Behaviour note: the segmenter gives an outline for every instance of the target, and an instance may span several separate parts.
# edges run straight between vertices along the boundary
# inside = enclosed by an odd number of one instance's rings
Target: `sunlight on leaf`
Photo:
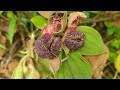
[[[120,71],[120,55],[118,55],[117,59],[115,61],[115,67],[119,73]]]
[[[37,28],[42,29],[44,26],[45,25],[49,22],[46,21],[48,20],[41,16],[36,16],[32,18],[31,21]]]
[[[101,54],[105,52],[105,48],[102,38],[99,33],[99,31],[98,33],[95,29],[88,26],[79,26],[77,29],[84,33],[86,36],[85,43],[84,47],[79,50],[79,52],[83,55],[97,55]]]
[[[56,74],[55,77],[55,79],[88,79],[92,78],[92,68],[90,63],[82,57],[82,55],[78,52],[70,52],[68,56],[69,56],[69,58],[63,62],[60,68]]]
[[[11,44],[12,44],[15,31],[16,22],[17,20],[17,18],[14,14],[14,17],[10,20],[9,31],[8,30],[9,35],[9,39]]]

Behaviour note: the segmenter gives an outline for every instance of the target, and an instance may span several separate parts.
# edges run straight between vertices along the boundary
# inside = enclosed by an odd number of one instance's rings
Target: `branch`
[[[90,19],[92,18],[88,19],[85,20],[84,18],[84,21],[81,22],[81,24],[93,23],[105,21],[113,20],[119,18],[120,18],[120,14],[115,14],[117,15],[113,15],[101,18],[96,18]]]

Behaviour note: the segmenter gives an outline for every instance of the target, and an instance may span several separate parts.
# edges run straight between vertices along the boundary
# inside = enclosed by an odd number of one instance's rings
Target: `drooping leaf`
[[[31,66],[28,71],[26,77],[26,79],[33,79],[34,77],[34,67]]]
[[[25,68],[24,70],[26,61],[27,56],[24,56],[20,61],[16,68],[13,70],[12,74],[11,79],[24,79]]]
[[[17,21],[17,17],[14,15],[12,19],[10,20],[9,31],[8,31],[10,43],[12,44],[15,31],[16,21]]]
[[[21,64],[19,64],[14,70],[12,74],[11,79],[23,79],[23,68]]]
[[[44,26],[45,25],[49,22],[46,21],[48,20],[41,16],[34,16],[31,20],[31,21],[37,28],[42,29]]]
[[[76,52],[70,52],[68,56],[69,56],[69,58],[63,62],[60,68],[56,74],[55,75],[55,79],[88,79],[92,78],[92,68],[90,63],[82,57],[82,56],[78,51]]]
[[[82,55],[97,55],[101,54],[105,52],[105,48],[101,35],[100,36],[99,31],[98,33],[95,29],[88,26],[79,26],[77,29],[84,33],[86,35],[85,44],[79,51]]]

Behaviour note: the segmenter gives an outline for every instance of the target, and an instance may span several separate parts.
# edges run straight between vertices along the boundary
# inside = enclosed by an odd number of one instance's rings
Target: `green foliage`
[[[84,33],[86,36],[85,44],[84,47],[79,50],[79,52],[83,55],[96,55],[101,54],[105,52],[105,48],[103,42],[103,41],[99,33],[94,29],[90,27],[86,26],[79,26],[77,29]]]
[[[42,29],[44,26],[45,25],[49,22],[46,21],[48,20],[41,16],[34,16],[31,20],[31,21],[37,28]]]
[[[3,12],[4,11],[0,11],[0,16]]]
[[[52,73],[49,66],[50,65],[50,61],[47,59],[39,59],[36,63],[36,67],[40,74],[40,78],[42,79],[49,78],[52,74]]]
[[[15,31],[16,27],[15,29],[17,18],[14,14],[12,19],[10,19],[9,31],[8,31],[10,43],[12,44],[14,35],[15,33]]]
[[[88,79],[92,78],[92,68],[90,64],[89,62],[88,64],[88,61],[84,59],[80,53],[78,52],[70,52],[68,56],[69,56],[69,58],[63,62],[59,70],[58,71],[55,76],[55,79]]]
[[[14,18],[14,15],[12,11],[8,11],[6,15],[7,17],[11,19]]]
[[[0,48],[6,49],[6,47],[4,45],[0,44]]]
[[[107,31],[108,35],[112,35],[115,34],[115,33],[120,35],[120,28],[117,27],[113,25],[108,21],[105,21],[104,24],[107,28]]]

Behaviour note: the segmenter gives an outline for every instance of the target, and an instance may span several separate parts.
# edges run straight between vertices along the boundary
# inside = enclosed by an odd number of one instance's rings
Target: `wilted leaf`
[[[34,16],[31,20],[31,21],[37,28],[42,29],[43,29],[44,25],[45,25],[49,22],[46,21],[48,20],[41,16]]]
[[[52,16],[51,15],[56,11],[36,11],[44,17],[48,19]]]
[[[11,44],[12,44],[15,31],[15,29],[17,17],[14,15],[12,19],[10,20],[9,31],[8,30],[9,35],[9,39]]]
[[[84,58],[90,62],[92,66],[93,70],[92,68],[93,72],[92,78],[95,79],[100,79],[102,76],[102,72],[105,65],[109,56],[109,51],[107,47],[106,46],[105,53],[98,55],[93,55],[91,56],[87,55],[89,56],[84,56]]]
[[[16,68],[13,70],[12,74],[11,79],[24,79],[24,69],[27,56],[24,56],[20,61]]]
[[[26,80],[27,79],[39,79],[40,77],[40,75],[36,69],[35,69],[32,59],[29,59],[27,63],[27,70],[24,76]],[[24,67],[25,67],[25,66],[24,65]]]
[[[119,73],[120,71],[120,55],[118,55],[117,59],[115,61],[115,67]]]
[[[86,18],[86,15],[82,12],[74,12],[70,14],[68,18],[68,28],[74,20],[79,16],[82,18]]]
[[[34,67],[32,66],[30,66],[28,71],[25,77],[27,78],[25,79],[33,79],[34,77]]]
[[[23,79],[23,68],[21,64],[19,64],[14,70],[12,74],[11,79]]]
[[[83,46],[79,51],[82,55],[97,55],[101,54],[105,52],[105,47],[102,39],[99,33],[94,29],[90,27],[86,26],[79,26],[77,29],[84,33],[86,36],[84,48]]]
[[[63,62],[60,68],[56,74],[55,77],[55,79],[88,79],[92,78],[92,68],[89,62],[83,58],[81,54],[78,52],[70,52],[68,56],[69,56],[69,58]]]
[[[56,58],[55,58],[51,60],[50,61],[50,68],[53,74],[55,74],[58,70],[60,66],[60,61],[58,57]]]

